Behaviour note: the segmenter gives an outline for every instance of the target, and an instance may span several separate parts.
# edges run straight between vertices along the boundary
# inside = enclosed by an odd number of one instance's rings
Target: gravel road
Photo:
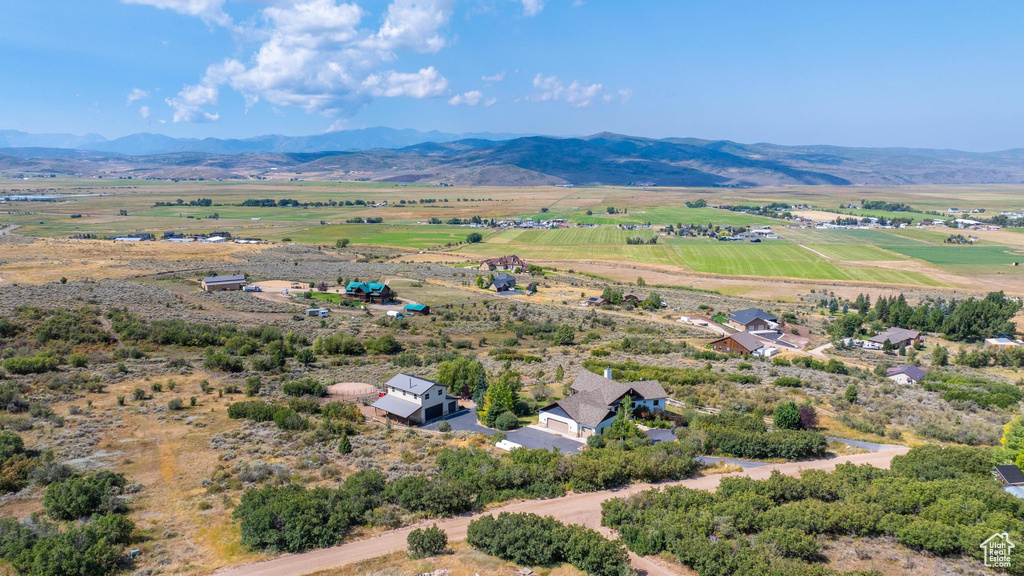
[[[601,528],[601,503],[607,499],[625,497],[654,487],[675,485],[710,491],[714,491],[724,476],[746,476],[756,479],[766,479],[774,470],[789,475],[797,475],[800,471],[809,469],[830,470],[843,463],[868,464],[887,469],[892,458],[908,451],[907,447],[897,447],[872,453],[843,456],[812,461],[761,466],[725,475],[711,475],[655,485],[637,484],[614,490],[574,494],[555,499],[522,501],[494,508],[484,513],[424,522],[420,524],[386,532],[375,537],[345,543],[339,546],[298,554],[284,555],[271,560],[226,569],[216,572],[216,576],[300,576],[365,560],[407,549],[407,534],[416,528],[435,523],[446,532],[450,541],[461,541],[465,539],[469,522],[482,515],[503,512],[526,512],[556,517],[562,522],[580,524],[614,537],[607,528]],[[677,566],[671,567],[653,558],[631,556],[634,567],[650,576],[676,576],[690,572]]]

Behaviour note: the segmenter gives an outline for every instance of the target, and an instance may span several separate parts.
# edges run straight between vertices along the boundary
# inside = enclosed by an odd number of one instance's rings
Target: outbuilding
[[[234,290],[240,290],[247,285],[246,277],[242,273],[237,275],[227,275],[204,277],[201,283],[203,290],[207,292]]]

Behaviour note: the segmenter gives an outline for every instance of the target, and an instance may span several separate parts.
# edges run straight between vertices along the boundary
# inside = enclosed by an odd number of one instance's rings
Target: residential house
[[[763,341],[755,336],[747,332],[738,332],[714,341],[711,344],[713,350],[724,353],[730,354],[734,353],[741,354],[756,354],[766,345]]]
[[[527,263],[516,255],[507,255],[502,257],[487,259],[482,261],[479,269],[483,271],[510,271],[525,270],[527,267]]]
[[[728,316],[727,325],[737,330],[744,331],[757,331],[774,330],[778,328],[778,318],[764,311],[757,308],[749,308],[732,312]]]
[[[503,273],[499,273],[495,275],[490,288],[499,293],[513,291],[516,289],[516,278],[509,274]]]
[[[911,346],[923,340],[919,331],[893,327],[882,333],[867,339],[863,347],[866,349],[883,349],[887,340],[893,349],[897,349],[901,347]]]
[[[231,290],[241,290],[247,283],[245,275],[240,274],[238,275],[226,275],[206,277],[202,279],[201,284],[204,291],[209,292]]]
[[[887,369],[886,377],[895,382],[904,385],[916,385],[926,376],[926,372],[917,366],[909,365],[896,367]]]
[[[1006,486],[1020,486],[1024,485],[1024,474],[1018,466],[1014,465],[997,465],[995,468],[995,474],[1000,481]]]
[[[602,306],[608,303],[603,297],[589,297],[584,301],[583,306]]]
[[[403,308],[403,310],[409,313],[417,315],[421,315],[425,316],[430,314],[430,310],[429,306],[420,304],[406,304]]]
[[[636,295],[631,293],[623,294],[623,302],[629,302],[637,306],[643,299]]]
[[[392,294],[390,288],[386,283],[374,282],[362,282],[352,281],[347,284],[346,289],[346,296],[370,303],[381,303],[392,301]]]
[[[405,374],[397,374],[384,385],[384,392],[372,406],[376,414],[382,414],[388,419],[393,419],[408,425],[417,425],[429,422],[458,411],[457,398],[447,394],[446,387],[442,384],[422,378]]]
[[[634,409],[643,407],[652,412],[664,411],[667,394],[661,384],[655,380],[621,383],[612,380],[610,368],[606,368],[603,377],[585,370],[580,372],[571,386],[572,394],[539,410],[539,426],[567,435],[584,438],[596,433],[600,433],[611,424],[615,417],[620,404],[628,397],[632,399]]]

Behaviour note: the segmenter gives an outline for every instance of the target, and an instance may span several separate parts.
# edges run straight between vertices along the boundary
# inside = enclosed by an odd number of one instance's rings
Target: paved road
[[[386,532],[374,537],[345,543],[340,546],[291,555],[285,555],[266,561],[231,568],[216,572],[217,576],[300,576],[327,569],[367,560],[407,549],[407,534],[415,528],[435,523],[446,532],[450,541],[464,541],[470,521],[482,515],[503,512],[525,512],[552,516],[566,523],[576,523],[610,534],[608,530],[600,528],[601,503],[609,498],[623,497],[652,488],[650,484],[638,484],[618,489],[587,493],[572,494],[555,499],[521,501],[494,508],[485,513],[428,521],[416,525]],[[906,447],[899,447],[871,453],[850,455],[806,462],[764,465],[725,475],[711,475],[662,484],[660,486],[676,485],[711,491],[715,490],[724,476],[748,476],[755,479],[766,479],[774,470],[791,476],[808,469],[831,470],[841,463],[869,464],[887,469],[893,456],[908,452]],[[672,568],[652,558],[638,558],[631,554],[635,567],[646,572],[648,576],[675,576],[682,572],[677,568]]]

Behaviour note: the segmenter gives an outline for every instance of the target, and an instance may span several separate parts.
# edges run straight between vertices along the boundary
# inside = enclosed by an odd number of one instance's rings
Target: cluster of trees
[[[703,576],[723,576],[737,574],[783,574],[801,576],[841,574],[822,564],[820,536],[890,537],[907,547],[943,556],[969,555],[981,561],[983,551],[978,545],[994,533],[1009,531],[1012,542],[1024,536],[1020,519],[1024,511],[1024,501],[1004,492],[1000,484],[991,477],[992,451],[977,448],[922,446],[894,459],[890,470],[847,464],[839,465],[834,472],[805,471],[799,479],[775,473],[768,479],[724,478],[715,493],[678,487],[649,491],[624,499],[612,499],[603,503],[602,524],[618,531],[628,548],[641,555],[670,553]],[[1018,566],[1009,571],[1022,573]]]
[[[621,543],[609,540],[597,532],[578,525],[565,525],[551,517],[546,517],[525,513],[518,514],[500,513],[497,517],[485,516],[471,522],[468,527],[467,542],[475,548],[493,556],[522,565],[533,566],[549,566],[567,562],[590,576],[631,576],[635,573],[630,566],[628,555]]]
[[[804,429],[799,410],[794,404],[792,411],[784,409],[776,430],[769,432],[763,420],[755,415],[725,412],[715,415],[697,414],[691,420],[688,427],[677,429],[677,438],[692,444],[700,453],[727,455],[744,458],[761,459],[782,458],[788,460],[796,460],[824,457],[828,444],[825,436],[811,430]],[[812,418],[817,416],[808,416],[807,423],[813,426]]]
[[[698,199],[693,201],[686,201],[685,204],[687,208],[703,208],[708,206],[706,199]]]
[[[394,355],[402,352],[404,348],[398,340],[391,334],[385,334],[379,337],[368,337],[362,341],[349,334],[340,331],[331,335],[318,337],[313,344],[312,351],[318,354],[354,356],[360,356],[367,353],[375,355]]]
[[[322,405],[313,397],[306,396],[301,398],[293,398],[285,405],[265,402],[261,400],[253,400],[234,402],[228,406],[228,416],[233,419],[245,419],[256,422],[274,422],[281,430],[304,430],[313,427],[314,423],[302,415],[320,415],[321,419],[317,433],[322,437],[330,439],[354,434],[359,431],[353,426],[364,418],[355,405],[341,402],[333,402]]]
[[[912,207],[904,203],[900,203],[888,202],[880,200],[872,200],[870,201],[862,199],[861,204],[862,209],[869,210],[887,211],[894,212],[907,212],[914,211]]]
[[[888,298],[879,298],[872,309],[869,296],[859,295],[848,312],[829,327],[829,334],[838,338],[855,336],[862,333],[862,324],[871,324],[872,331],[879,332],[890,326],[944,334],[947,339],[955,341],[976,341],[1003,333],[1014,334],[1017,330],[1011,319],[1021,308],[1021,303],[1007,298],[1003,292],[991,292],[982,299],[969,298],[963,301],[940,299],[922,303],[915,308],[908,304],[903,294]]]
[[[564,494],[567,488],[576,491],[593,491],[624,485],[633,481],[651,482],[684,478],[696,472],[697,466],[692,449],[679,443],[661,443],[657,445],[631,446],[624,442],[610,442],[607,447],[589,449],[580,455],[568,456],[545,450],[518,449],[496,457],[483,450],[445,448],[437,456],[438,471],[434,476],[410,475],[388,482],[380,471],[364,470],[348,478],[338,489],[266,486],[246,492],[233,516],[241,522],[243,544],[252,548],[293,552],[338,544],[350,526],[383,522],[374,511],[397,508],[420,516],[448,516],[476,509],[490,503],[522,498],[554,497]]]
[[[987,346],[971,349],[961,347],[954,358],[955,365],[976,368],[992,366],[999,366],[1017,368],[1024,367],[1024,347],[1016,347],[1000,348],[992,346]],[[932,360],[935,365],[946,365],[943,363],[937,363],[935,352],[933,352]]]
[[[173,202],[166,202],[158,201],[154,203],[154,207],[182,206],[207,207],[214,205],[212,199],[206,198],[199,198],[195,200],[190,200],[187,204],[180,198]]]
[[[101,472],[86,476],[75,476],[52,483],[47,487],[43,501],[46,518],[35,517],[25,522],[12,518],[0,518],[0,558],[23,576],[84,575],[111,574],[127,566],[123,550],[132,540],[135,530],[135,524],[122,514],[124,507],[119,495],[126,485],[125,477],[108,472]],[[61,520],[71,523],[62,529]]]
[[[626,245],[653,245],[657,244],[658,238],[656,235],[645,238],[640,236],[628,237],[626,239]]]
[[[968,376],[945,372],[934,371],[927,374],[920,383],[925,390],[942,393],[943,399],[949,402],[970,402],[982,407],[996,407],[1004,409],[1017,406],[1024,397],[1024,392],[1017,386],[1010,384],[978,377]]]
[[[383,217],[353,217],[345,220],[346,223],[355,224],[376,224],[383,223],[384,221]]]

